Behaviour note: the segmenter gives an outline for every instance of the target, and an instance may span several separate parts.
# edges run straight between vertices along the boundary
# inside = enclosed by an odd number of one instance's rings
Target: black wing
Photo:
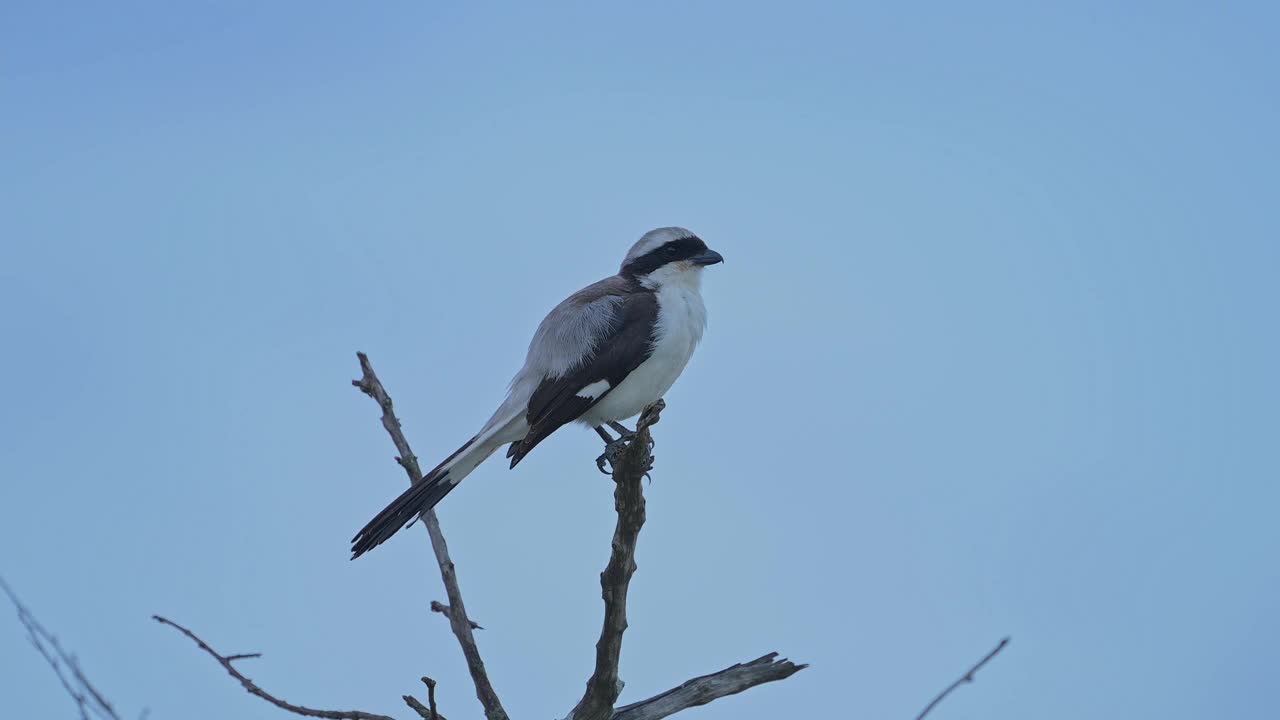
[[[513,467],[538,444],[560,427],[574,421],[603,398],[651,355],[653,334],[658,308],[656,296],[652,292],[641,291],[628,294],[620,305],[611,323],[598,340],[594,352],[577,367],[559,378],[544,380],[531,396],[526,414],[530,429],[525,438],[512,444],[507,453]],[[603,380],[609,384],[591,397],[580,395],[583,390]]]

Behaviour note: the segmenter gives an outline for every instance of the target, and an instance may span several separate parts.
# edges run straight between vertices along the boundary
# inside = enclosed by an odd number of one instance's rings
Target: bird
[[[684,370],[706,329],[706,309],[700,293],[703,269],[725,259],[691,231],[680,227],[663,227],[646,232],[627,252],[617,273],[575,292],[550,311],[532,335],[524,364],[509,384],[506,399],[475,435],[375,516],[352,538],[352,560],[375,548],[439,502],[484,461],[505,444],[511,469],[557,429],[574,422],[593,428],[608,445],[628,442],[633,433],[621,423],[663,397]],[[620,435],[616,440],[604,429],[606,425]]]

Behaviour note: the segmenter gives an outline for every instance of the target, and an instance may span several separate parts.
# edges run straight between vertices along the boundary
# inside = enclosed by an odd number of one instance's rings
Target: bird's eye
[[[674,246],[669,246],[665,248],[665,254],[669,257],[674,257],[677,253],[677,248]]]

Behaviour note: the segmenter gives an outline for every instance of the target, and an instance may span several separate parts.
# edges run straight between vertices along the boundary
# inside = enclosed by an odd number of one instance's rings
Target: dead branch
[[[422,720],[438,720],[438,718],[434,717],[428,707],[422,705],[421,701],[411,695],[404,695],[402,697],[406,704],[417,713]]]
[[[238,670],[233,663],[237,659],[260,657],[259,653],[226,656],[219,654],[193,632],[185,627],[156,614],[153,619],[160,623],[174,628],[196,643],[199,647],[218,661],[220,665],[250,693],[284,710],[307,717],[326,718],[330,720],[395,720],[391,717],[360,711],[343,711],[321,710],[292,704],[276,697],[263,690]]]
[[[422,720],[446,720],[438,713],[435,698],[435,693],[436,683],[433,679],[424,676],[420,680],[427,686],[428,692],[428,706],[423,706],[421,702],[411,695],[405,695],[403,698],[407,705],[417,713]]]
[[[797,665],[786,659],[777,659],[777,653],[771,653],[752,661],[734,665],[718,672],[694,678],[677,687],[645,700],[619,708],[612,714],[612,720],[659,720],[686,709],[706,704],[723,697],[739,693],[755,686],[787,678],[805,668],[804,664]]]
[[[614,467],[616,524],[610,559],[600,579],[606,614],[596,649],[596,663],[584,694],[570,715],[571,720],[652,720],[766,683],[783,679],[807,666],[776,659],[776,653],[692,680],[652,698],[614,711],[614,706],[621,691],[618,669],[623,635],[627,628],[626,603],[630,580],[637,567],[634,558],[638,536],[646,518],[642,481],[653,465],[650,427],[657,423],[666,403],[660,400],[643,411],[630,444],[618,455]],[[506,714],[490,684],[471,630],[480,628],[467,617],[453,566],[435,514],[429,510],[421,516],[430,535],[451,604],[431,603],[432,610],[446,615],[461,645],[488,720],[507,720]],[[383,411],[382,423],[399,452],[397,459],[413,483],[421,481],[422,473],[394,412],[392,401],[377,377],[365,353],[358,353],[363,375],[353,384],[379,403]],[[405,701],[420,717],[429,718],[435,710],[406,695]],[[434,696],[432,683],[428,683],[430,701]]]
[[[90,713],[108,720],[121,720],[114,708],[90,682],[80,666],[76,657],[63,649],[56,637],[39,623],[4,580],[0,577],[0,586],[15,608],[20,622],[27,631],[29,641],[50,666],[64,689],[75,702],[81,720],[89,720]]]
[[[430,678],[425,676],[420,679],[428,687],[428,697],[431,720],[442,720],[438,713],[435,697],[436,682]]]
[[[487,720],[508,720],[508,716],[490,682],[472,632],[472,624],[467,616],[454,565],[449,555],[448,548],[434,511],[428,510],[420,516],[427,529],[448,597],[450,625],[461,647],[476,690],[477,697],[483,706]],[[377,402],[382,410],[382,423],[399,452],[398,462],[408,474],[411,485],[421,481],[422,475],[417,459],[403,434],[400,421],[395,415],[392,401],[377,377],[366,354],[357,352],[363,375],[359,380],[353,380],[352,384]]]
[[[611,556],[601,576],[602,597],[605,605],[605,615],[601,634],[596,646],[596,664],[583,696],[568,717],[572,720],[606,720],[612,713],[614,704],[622,690],[618,670],[623,634],[627,628],[626,603],[630,580],[637,567],[634,557],[638,536],[646,518],[642,484],[643,477],[652,467],[650,427],[657,423],[665,403],[661,400],[645,409],[637,423],[635,435],[614,464],[613,470],[615,507],[618,517],[612,542]]]
[[[929,703],[921,713],[917,716],[916,720],[922,720],[927,715],[944,699],[961,684],[973,682],[975,673],[979,670],[1005,648],[1011,639],[1006,637],[991,651],[973,666],[962,676],[945,689]]]

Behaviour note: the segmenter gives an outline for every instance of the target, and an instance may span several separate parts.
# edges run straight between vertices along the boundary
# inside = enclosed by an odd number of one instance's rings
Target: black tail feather
[[[423,513],[435,507],[458,483],[452,481],[448,471],[443,468],[472,446],[477,438],[473,437],[465,443],[435,468],[393,501],[368,523],[352,540],[353,559],[378,546]]]
[[[352,560],[381,544],[424,512],[430,510],[457,486],[446,471],[432,473],[405,491],[372,519],[352,540]]]

